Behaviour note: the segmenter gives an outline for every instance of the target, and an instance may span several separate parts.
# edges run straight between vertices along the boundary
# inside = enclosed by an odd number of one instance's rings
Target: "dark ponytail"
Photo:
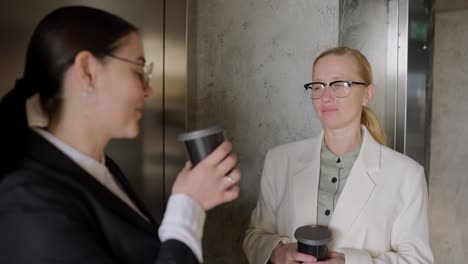
[[[26,100],[36,93],[35,86],[28,84],[26,80],[22,79],[18,79],[15,84],[14,88],[1,99],[0,104],[0,119],[2,123],[2,127],[0,131],[0,140],[1,144],[0,155],[0,179],[4,177],[1,177],[10,170],[10,169],[16,162],[17,157],[21,155],[25,142],[26,134],[28,130],[28,125],[26,111]]]
[[[39,92],[40,103],[42,110],[51,118],[58,117],[62,104],[62,84],[65,73],[74,62],[76,55],[82,51],[89,51],[97,58],[103,60],[120,46],[120,40],[131,32],[138,32],[137,28],[121,18],[117,16],[95,8],[80,6],[58,8],[43,18],[34,31],[27,49],[25,70],[22,79],[17,80],[14,88],[0,100],[0,120],[1,124],[0,135],[0,179],[15,166],[16,162],[20,158],[25,147],[26,135],[29,130],[25,106],[28,98]]]

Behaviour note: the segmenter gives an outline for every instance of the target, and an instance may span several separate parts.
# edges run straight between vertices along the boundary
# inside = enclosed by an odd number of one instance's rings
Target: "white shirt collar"
[[[106,176],[110,173],[108,169],[104,164],[105,158],[104,154],[100,162],[80,152],[74,148],[64,142],[49,132],[43,129],[39,128],[31,128],[36,132],[56,147],[88,173],[94,177],[105,186],[108,180]]]
[[[74,148],[64,142],[52,134],[45,130],[40,128],[31,128],[36,132],[43,137],[48,141],[55,146],[67,156],[71,159],[79,166],[98,181],[135,211],[146,220],[149,221],[147,217],[141,212],[119,185],[112,175],[104,163],[105,159],[104,153],[102,157],[101,162],[99,162],[92,158],[80,152]]]

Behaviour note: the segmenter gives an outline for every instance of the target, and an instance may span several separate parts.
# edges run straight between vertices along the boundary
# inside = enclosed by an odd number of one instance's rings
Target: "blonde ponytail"
[[[363,124],[368,129],[370,133],[377,142],[383,145],[386,145],[386,138],[385,133],[383,129],[380,125],[376,116],[372,111],[371,109],[365,106],[364,105],[363,110],[361,116],[361,124]]]

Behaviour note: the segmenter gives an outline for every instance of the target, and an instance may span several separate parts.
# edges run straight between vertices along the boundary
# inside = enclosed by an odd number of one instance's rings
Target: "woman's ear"
[[[372,99],[374,94],[375,86],[374,84],[371,84],[367,86],[363,100],[363,105],[366,106],[367,106]]]
[[[76,56],[74,62],[75,77],[79,84],[79,87],[83,87],[85,89],[94,89],[94,84],[99,63],[95,56],[91,52],[87,51],[80,51]],[[91,91],[86,91],[89,92]]]

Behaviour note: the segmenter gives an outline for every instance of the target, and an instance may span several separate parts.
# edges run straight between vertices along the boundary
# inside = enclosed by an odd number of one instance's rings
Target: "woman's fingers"
[[[216,168],[217,172],[224,176],[230,174],[233,169],[236,165],[237,161],[237,156],[234,154],[230,154],[230,155],[226,157],[223,161],[216,166]]]
[[[173,190],[174,193],[185,193],[189,195],[199,202],[206,211],[218,205],[237,199],[240,190],[237,184],[241,177],[240,171],[236,166],[237,158],[235,154],[230,154],[232,146],[228,141],[224,142],[196,166],[192,170],[189,161],[184,167],[174,183]]]
[[[239,186],[235,185],[232,186],[224,192],[224,202],[229,202],[235,200],[239,195],[240,190]]]
[[[207,163],[212,165],[215,166],[217,165],[226,158],[232,150],[232,145],[229,141],[225,141],[220,145],[201,162],[203,163]]]
[[[241,176],[240,172],[238,168],[233,169],[228,175],[224,176],[224,177],[221,183],[221,188],[223,189],[227,189],[236,184],[240,181]]]
[[[232,145],[229,141],[225,141],[203,160],[201,161],[203,167],[210,167],[215,169],[217,175],[222,176],[227,176],[233,169],[236,165],[237,161],[237,157],[235,154],[231,153],[232,149]]]
[[[302,253],[295,251],[293,257],[295,261],[303,262],[304,263],[308,263],[312,262],[313,263],[317,261],[317,260],[314,256]]]

